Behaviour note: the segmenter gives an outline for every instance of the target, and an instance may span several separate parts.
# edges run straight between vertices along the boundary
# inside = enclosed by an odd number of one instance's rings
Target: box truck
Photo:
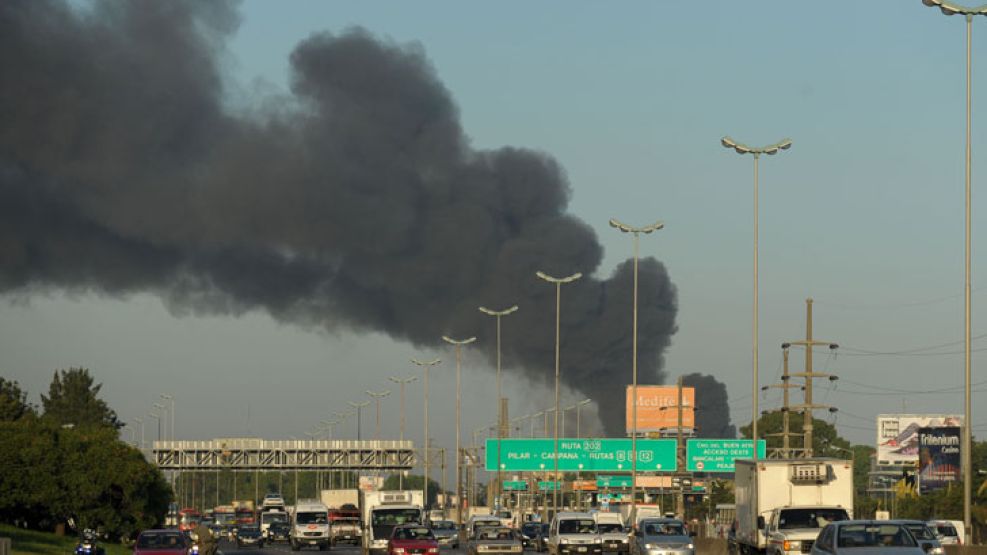
[[[737,460],[735,480],[736,514],[736,546],[742,555],[766,554],[771,555],[800,555],[809,553],[820,530],[829,522],[850,519],[853,513],[853,467],[851,461],[823,458],[792,459]]]
[[[361,491],[360,506],[362,525],[362,555],[379,554],[386,553],[388,540],[394,527],[401,524],[412,523],[424,524],[425,520],[423,503],[424,496],[422,491],[402,490],[404,491]]]

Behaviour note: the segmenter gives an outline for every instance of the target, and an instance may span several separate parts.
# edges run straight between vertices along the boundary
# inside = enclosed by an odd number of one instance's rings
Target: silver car
[[[515,531],[508,527],[502,526],[500,527],[484,527],[478,528],[475,535],[469,539],[467,552],[471,555],[498,554],[521,554],[523,550],[521,538]]]
[[[459,548],[459,533],[455,522],[451,520],[433,520],[431,524],[432,531],[440,546],[441,547]]]
[[[645,519],[641,521],[633,536],[634,541],[632,549],[635,555],[695,555],[695,545],[682,520],[663,518],[661,519]]]
[[[810,555],[925,555],[925,551],[905,525],[892,521],[874,521],[848,520],[830,523],[823,528],[812,547]]]
[[[918,542],[921,547],[930,555],[944,555],[945,552],[939,539],[935,532],[928,526],[926,522],[918,520],[893,520],[892,522],[904,525],[912,534]]]

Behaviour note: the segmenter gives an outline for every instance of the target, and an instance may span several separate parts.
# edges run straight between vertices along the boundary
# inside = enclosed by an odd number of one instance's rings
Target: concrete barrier
[[[944,546],[944,549],[947,555],[987,555],[987,546],[983,545],[973,545],[967,546],[949,545]]]
[[[4,537],[0,537],[0,555],[11,555],[12,551],[12,545],[11,538]]]
[[[727,542],[725,539],[715,538],[705,538],[698,537],[694,538],[695,552],[704,555],[727,555]],[[963,554],[961,555],[972,555],[974,554]],[[982,555],[978,553],[977,555]]]

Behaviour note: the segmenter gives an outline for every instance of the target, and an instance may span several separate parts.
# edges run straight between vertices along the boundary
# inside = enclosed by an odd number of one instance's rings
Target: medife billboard
[[[883,414],[877,416],[877,463],[884,465],[893,465],[907,463],[917,463],[919,459],[920,442],[919,433],[920,428],[938,428],[962,426],[962,418],[957,415]]]
[[[957,427],[940,427],[936,428],[919,428],[919,460],[918,477],[919,493],[923,494],[944,488],[960,479],[961,428]]]
[[[637,385],[637,433],[658,432],[665,429],[678,427],[678,386],[671,386]],[[694,387],[682,387],[682,427],[687,428],[694,428],[695,391]],[[633,427],[633,397],[632,386],[627,386],[625,401],[626,413],[625,421],[627,434],[631,434]]]

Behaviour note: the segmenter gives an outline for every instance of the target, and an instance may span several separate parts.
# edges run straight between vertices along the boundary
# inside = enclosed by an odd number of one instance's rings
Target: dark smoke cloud
[[[705,375],[697,373],[682,376],[683,386],[690,386],[695,387],[696,405],[699,410],[696,411],[697,437],[704,438],[736,438],[736,429],[731,420],[726,386],[711,375]]]
[[[493,322],[476,311],[479,304],[499,308],[519,303],[522,310],[505,322],[504,345],[507,363],[518,377],[551,383],[554,366],[554,288],[534,277],[535,269],[562,276],[577,271],[593,276],[603,252],[591,227],[566,213],[570,192],[564,170],[547,154],[521,149],[474,150],[461,128],[456,106],[418,45],[395,45],[357,29],[338,35],[316,34],[301,42],[291,55],[291,95],[271,109],[272,99],[264,99],[246,116],[224,108],[224,42],[240,22],[233,3],[174,0],[95,1],[81,12],[58,0],[6,0],[0,3],[0,275],[0,288],[6,293],[58,289],[117,295],[146,291],[160,295],[176,312],[237,314],[259,309],[294,325],[379,331],[420,346],[436,346],[440,334],[479,335],[488,356],[493,350]],[[562,374],[567,385],[598,401],[607,433],[622,434],[623,390],[630,372],[631,266],[625,262],[606,280],[588,277],[562,290]],[[640,382],[661,383],[661,356],[675,330],[676,292],[660,262],[647,258],[641,262]]]

